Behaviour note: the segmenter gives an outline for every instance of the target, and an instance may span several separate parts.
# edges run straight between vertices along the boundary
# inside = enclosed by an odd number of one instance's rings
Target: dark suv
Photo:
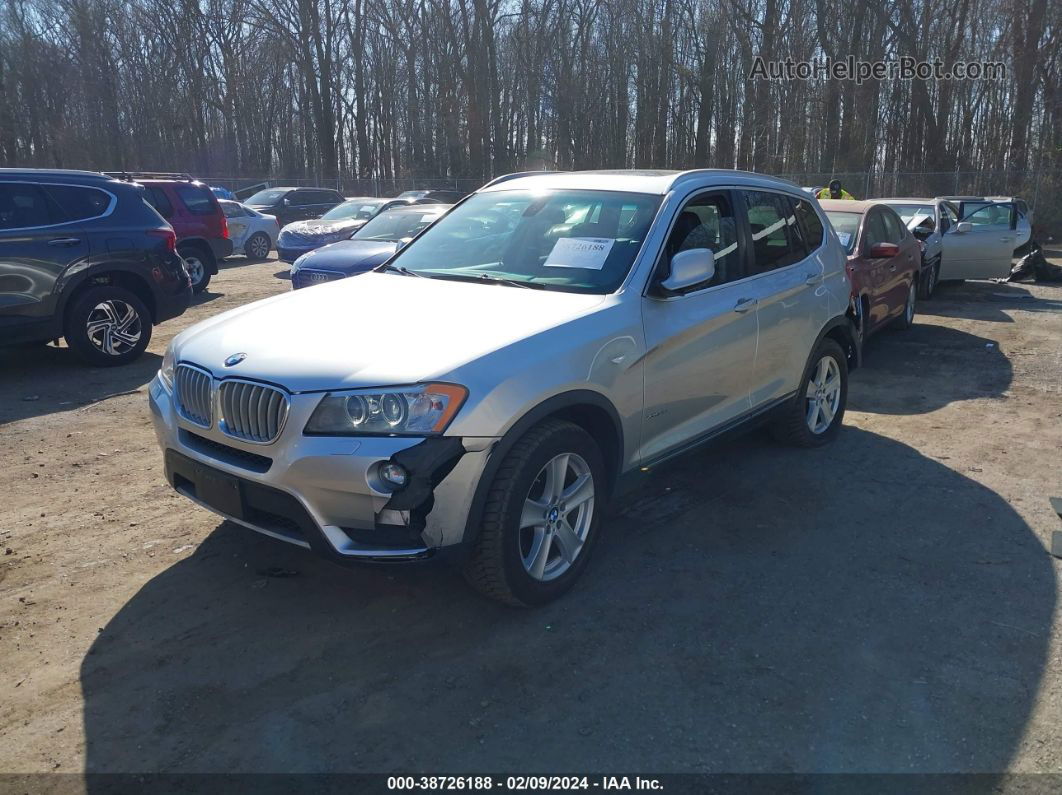
[[[262,190],[245,200],[244,203],[261,213],[275,216],[281,227],[295,221],[316,219],[346,200],[338,191],[324,188],[275,187]]]
[[[93,365],[122,365],[140,356],[150,340],[153,325],[181,314],[189,304],[191,293],[188,275],[176,250],[175,231],[145,202],[143,186],[83,171],[0,169],[0,341],[7,343],[47,342],[62,336],[80,357]]]
[[[201,293],[208,285],[212,276],[218,273],[218,261],[233,253],[233,244],[229,237],[226,217],[216,197],[207,185],[187,175],[155,172],[112,172],[111,176],[140,183],[146,189],[145,198],[173,228],[177,237],[177,251],[184,260],[195,293]]]

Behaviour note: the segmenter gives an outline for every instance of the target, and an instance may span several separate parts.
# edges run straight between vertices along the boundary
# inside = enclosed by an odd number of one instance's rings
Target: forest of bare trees
[[[55,167],[178,169],[197,173],[312,178],[442,176],[480,179],[521,168],[721,166],[784,174],[911,171],[1055,174],[1062,169],[1062,0],[0,0],[0,164]],[[908,55],[945,61],[1001,60],[1008,66],[1005,80],[955,81],[770,81],[748,79],[754,57],[807,59],[851,55],[867,61]]]

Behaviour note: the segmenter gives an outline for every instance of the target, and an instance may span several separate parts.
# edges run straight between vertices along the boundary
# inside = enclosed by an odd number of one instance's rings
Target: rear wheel
[[[831,441],[837,434],[842,424],[847,402],[848,373],[847,360],[841,346],[834,340],[827,338],[821,341],[809,361],[798,394],[784,407],[772,427],[773,434],[780,441],[800,447],[816,447]]]
[[[65,327],[65,338],[70,348],[87,363],[97,366],[117,366],[131,362],[142,354],[151,339],[152,323],[148,309],[136,295],[121,287],[107,285],[93,288],[78,296],[67,311]]]
[[[193,247],[178,248],[178,252],[184,261],[186,269],[189,275],[193,292],[197,294],[202,293],[208,285],[211,279],[214,262],[212,257],[197,246]]]
[[[265,233],[259,232],[251,236],[244,245],[244,251],[246,256],[250,259],[259,260],[263,260],[267,258],[271,248],[270,239]]]
[[[939,274],[940,260],[938,258],[923,268],[919,282],[918,299],[927,300],[931,298],[936,288],[939,281]]]
[[[606,471],[601,453],[593,438],[578,426],[565,421],[547,420],[529,431],[507,454],[490,485],[479,535],[464,574],[471,585],[489,597],[517,606],[540,605],[559,597],[573,585],[585,567],[596,538],[606,499]]]

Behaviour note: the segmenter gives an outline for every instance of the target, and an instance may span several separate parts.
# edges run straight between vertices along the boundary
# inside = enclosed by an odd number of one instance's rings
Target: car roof
[[[344,200],[343,204],[352,203],[364,203],[368,202],[377,203],[383,203],[390,200],[386,198],[376,197],[349,197]]]
[[[482,187],[478,192],[488,192],[530,189],[562,189],[607,190],[664,195],[680,187],[710,186],[714,184],[783,189],[804,196],[808,195],[798,186],[786,180],[752,172],[725,169],[671,170],[598,170],[563,172],[525,172],[499,178]]]
[[[417,204],[401,205],[389,208],[383,213],[406,213],[411,214],[426,213],[436,211],[442,212],[449,209],[454,206],[453,204],[439,203],[431,203],[427,204]]]
[[[111,183],[121,181],[102,173],[84,170],[62,169],[0,168],[0,178],[27,179],[54,181],[59,181],[63,179],[73,179]]]

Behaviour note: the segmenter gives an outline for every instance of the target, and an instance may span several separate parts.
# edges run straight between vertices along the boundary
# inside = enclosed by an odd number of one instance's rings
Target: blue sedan
[[[293,290],[364,273],[388,260],[398,249],[445,213],[452,205],[431,204],[398,207],[382,212],[357,229],[350,238],[321,247],[300,256],[291,266],[291,278]]]

